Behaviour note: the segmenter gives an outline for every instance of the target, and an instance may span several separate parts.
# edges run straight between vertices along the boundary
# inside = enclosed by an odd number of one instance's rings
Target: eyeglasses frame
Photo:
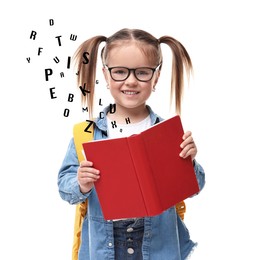
[[[162,63],[160,63],[156,68],[146,67],[131,68],[123,67],[125,66],[120,66],[108,67],[108,65],[104,64],[104,68],[105,66],[109,72],[112,79],[117,82],[125,81],[130,75],[132,70],[133,72],[133,73],[136,79],[141,82],[146,82],[150,81],[153,77],[154,73],[156,72],[159,67],[161,67]],[[126,78],[122,80],[117,80],[112,77],[112,72],[110,71],[115,68],[123,68],[128,70],[128,74]],[[148,69],[152,70],[153,73],[152,74],[151,78],[148,80],[142,80],[138,79],[138,76],[137,78],[135,71],[138,69]]]

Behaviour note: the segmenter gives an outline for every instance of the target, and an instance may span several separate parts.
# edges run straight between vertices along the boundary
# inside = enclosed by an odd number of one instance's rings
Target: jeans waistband
[[[114,229],[115,228],[119,228],[117,229],[122,228],[120,229],[125,228],[139,228],[144,226],[144,218],[134,218],[136,219],[131,219],[121,220],[113,222]]]

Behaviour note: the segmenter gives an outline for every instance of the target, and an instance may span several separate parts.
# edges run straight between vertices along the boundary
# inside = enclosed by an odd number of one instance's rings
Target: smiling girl
[[[162,59],[161,44],[167,44],[171,48],[173,56],[171,89],[176,101],[176,111],[180,113],[184,76],[184,68],[188,75],[192,69],[191,59],[183,45],[175,39],[169,36],[164,36],[158,39],[145,31],[137,29],[122,29],[109,37],[101,36],[96,36],[84,42],[76,52],[76,57],[79,71],[78,78],[78,85],[87,86],[88,95],[82,96],[84,102],[88,107],[91,116],[93,109],[93,100],[95,89],[97,55],[100,43],[105,42],[101,55],[103,66],[102,70],[109,90],[115,102],[115,112],[110,114],[110,105],[104,109],[103,115],[94,120],[94,139],[116,138],[138,133],[159,122],[163,119],[152,111],[146,103],[157,85],[162,67]],[[73,140],[71,140],[65,158],[59,171],[58,180],[59,191],[62,198],[72,204],[78,204],[89,198],[88,209],[82,227],[82,241],[79,253],[79,260],[99,260],[110,259],[123,260],[127,259],[136,260],[179,260],[186,259],[196,244],[190,239],[189,232],[173,207],[154,217],[150,217],[116,220],[108,221],[104,220],[94,184],[100,177],[100,169],[93,168],[93,162],[89,161],[78,162],[76,151]],[[181,145],[182,151],[179,156],[183,158],[191,156],[198,183],[201,191],[205,182],[203,169],[195,159],[197,151],[191,132],[187,131],[183,136],[183,141]],[[81,57],[84,52],[89,52],[89,64],[84,64]],[[126,122],[129,117],[129,124]]]

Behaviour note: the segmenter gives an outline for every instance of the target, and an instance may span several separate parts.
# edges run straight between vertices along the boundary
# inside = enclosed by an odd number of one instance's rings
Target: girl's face
[[[128,78],[122,81],[117,81],[113,80],[108,69],[114,67],[124,67],[130,69],[142,68],[143,67],[155,68],[157,65],[150,62],[148,59],[135,43],[129,43],[131,44],[120,45],[112,49],[109,53],[107,59],[107,67],[103,68],[104,75],[112,96],[113,96],[117,106],[124,109],[136,109],[145,108],[145,104],[147,100],[151,94],[158,80],[160,72],[156,70],[151,80],[144,82],[138,80],[135,76],[134,72],[130,70],[130,74]],[[118,71],[112,71],[112,76],[116,77],[120,77],[124,72],[122,70]],[[138,74],[145,74],[145,71],[139,71]]]

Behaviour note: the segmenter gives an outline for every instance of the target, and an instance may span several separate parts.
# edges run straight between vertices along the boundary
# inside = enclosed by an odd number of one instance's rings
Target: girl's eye
[[[142,69],[144,70],[137,70],[136,73],[138,75],[149,75],[151,71],[146,69]]]
[[[127,71],[123,69],[115,69],[117,70],[113,70],[112,73],[122,75],[127,73]]]

